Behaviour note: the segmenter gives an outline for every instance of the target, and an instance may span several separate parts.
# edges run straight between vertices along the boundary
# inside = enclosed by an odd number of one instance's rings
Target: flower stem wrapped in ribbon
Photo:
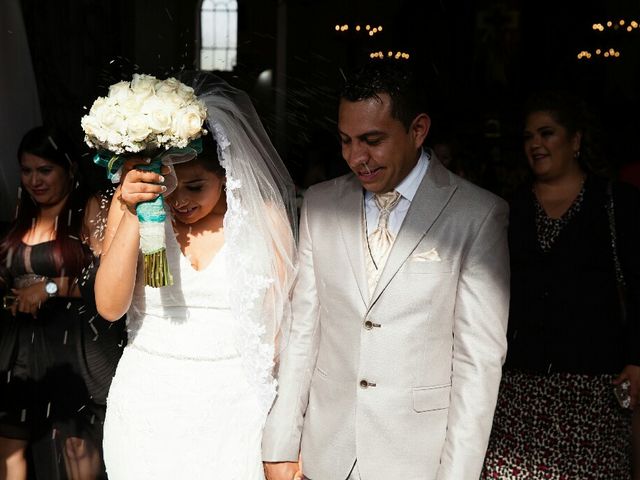
[[[85,142],[91,147],[100,149],[93,159],[95,163],[106,168],[108,178],[115,182],[119,181],[121,169],[125,159],[131,154],[142,152],[151,158],[150,164],[140,165],[135,168],[160,173],[161,165],[170,165],[190,160],[202,151],[200,136],[206,133],[202,126],[206,117],[206,109],[195,95],[193,89],[172,78],[157,80],[154,76],[134,74],[131,82],[120,82],[111,86],[107,97],[99,97],[94,103],[89,114],[82,118],[82,127],[85,133]],[[170,286],[173,282],[167,263],[164,223],[166,218],[163,195],[152,201],[139,203],[135,209],[140,222],[141,248],[144,258],[144,272],[145,284],[153,287]],[[171,192],[171,185],[167,185],[165,195]]]
[[[163,196],[159,195],[155,200],[139,203],[136,207],[136,212],[140,225],[140,247],[143,254],[144,264],[144,278],[145,284],[154,287],[159,287],[173,284],[173,279],[168,267],[166,255],[166,244],[164,224],[166,217]],[[157,156],[148,165],[139,165],[137,169],[150,171],[160,174],[162,163]]]

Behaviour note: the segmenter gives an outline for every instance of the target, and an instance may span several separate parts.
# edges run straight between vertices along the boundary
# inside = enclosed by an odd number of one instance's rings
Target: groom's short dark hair
[[[340,94],[340,98],[353,102],[374,98],[379,99],[380,94],[388,94],[391,100],[392,114],[393,118],[398,119],[404,126],[408,130],[412,122],[419,113],[426,113],[424,94],[425,88],[419,88],[415,74],[409,65],[400,60],[392,59],[382,59],[380,60],[371,60],[346,76],[345,81]]]

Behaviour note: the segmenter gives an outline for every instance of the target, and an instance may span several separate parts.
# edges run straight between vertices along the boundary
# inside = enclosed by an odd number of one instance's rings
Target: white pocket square
[[[440,262],[441,259],[435,247],[430,250],[425,252],[423,252],[414,254],[410,257],[412,261],[423,262]]]

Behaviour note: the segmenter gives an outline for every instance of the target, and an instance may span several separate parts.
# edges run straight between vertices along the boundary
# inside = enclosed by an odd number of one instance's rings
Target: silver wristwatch
[[[54,297],[57,295],[58,291],[58,287],[54,280],[48,278],[46,279],[45,280],[45,285],[44,287],[47,294],[49,298]]]

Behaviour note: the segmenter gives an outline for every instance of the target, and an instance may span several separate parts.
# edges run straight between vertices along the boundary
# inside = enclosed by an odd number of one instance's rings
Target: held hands
[[[629,407],[631,410],[635,410],[640,399],[640,366],[632,365],[631,364],[625,366],[621,373],[613,380],[613,385],[618,385],[628,380],[630,382],[629,391],[631,401]]]
[[[151,162],[149,158],[138,158],[127,159],[123,165],[120,189],[118,199],[127,209],[130,213],[135,214],[135,209],[137,204],[142,202],[154,200],[166,190],[165,186],[160,184],[164,182],[164,177],[160,174],[149,171],[143,171],[135,168],[139,165],[147,165]],[[165,166],[162,167],[164,173],[168,173],[169,168]]]
[[[265,462],[264,465],[266,480],[302,480],[303,476],[298,462]]]
[[[12,315],[15,316],[18,312],[32,315],[35,318],[40,307],[49,297],[45,290],[45,281],[42,281],[29,286],[28,287],[12,289],[12,292],[16,298],[10,310]]]

